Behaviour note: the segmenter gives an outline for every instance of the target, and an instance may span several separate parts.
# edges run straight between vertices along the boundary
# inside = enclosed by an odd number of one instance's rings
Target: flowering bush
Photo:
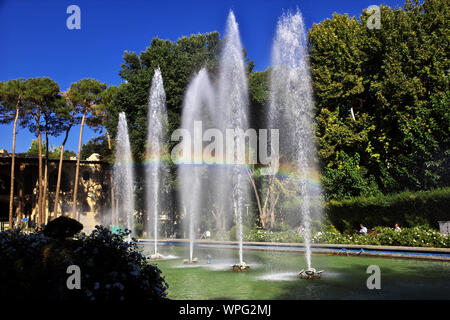
[[[420,227],[404,228],[401,231],[397,232],[390,228],[384,227],[375,227],[373,235],[364,235],[352,234],[344,235],[335,230],[329,230],[317,233],[312,240],[315,243],[340,244],[352,244],[375,245],[413,246],[418,247],[450,247],[450,237],[442,235],[436,230],[426,228],[418,226]]]
[[[436,230],[423,227],[403,228],[400,232],[395,232],[392,228],[384,227],[375,227],[373,234],[360,235],[355,233],[351,234],[342,234],[333,227],[328,227],[323,231],[315,233],[312,237],[311,242],[321,244],[345,244],[368,245],[383,245],[404,246],[427,247],[435,247],[450,248],[450,236],[446,236],[442,235]],[[281,242],[300,243],[304,241],[303,237],[297,232],[292,230],[277,232],[259,229],[255,229],[244,233],[244,240],[256,242]]]
[[[303,242],[303,237],[294,230],[282,231],[277,232],[258,229],[259,230],[252,230],[244,235],[244,240],[248,241],[257,242],[291,242],[289,243],[298,242]]]
[[[299,242],[303,242],[303,237],[299,233],[294,230],[277,231],[260,229],[251,229],[246,226],[243,226],[243,240],[251,242],[293,242],[291,243]],[[211,238],[215,240],[228,241],[237,241],[237,229],[235,225],[228,232],[226,231],[215,232]]]
[[[376,238],[383,244],[389,245],[408,246],[437,247],[450,247],[450,237],[442,235],[439,231],[418,226],[419,227],[408,228],[404,228],[399,232],[395,232],[393,229],[384,227],[376,227],[375,230],[377,233]]]
[[[50,294],[45,286],[45,278],[51,281],[47,276],[52,273],[50,271],[65,273],[65,269],[61,270],[43,268],[43,264],[42,253],[43,249],[48,243],[50,239],[42,234],[36,234],[32,233],[28,235],[22,233],[17,230],[9,230],[0,233],[0,298],[17,299],[32,299],[34,290],[38,287],[43,288],[40,294],[45,295]],[[68,265],[72,264],[69,261]]]
[[[53,239],[41,233],[24,234],[16,230],[0,232],[0,299],[11,299],[86,300],[137,300],[164,299],[166,295],[167,284],[161,276],[161,271],[155,266],[150,264],[145,256],[139,252],[136,242],[125,242],[124,237],[127,233],[113,234],[106,228],[97,226],[91,235],[80,234],[74,239]],[[66,273],[69,265],[78,265],[81,272],[81,289],[68,290],[66,283],[67,279],[70,275]]]

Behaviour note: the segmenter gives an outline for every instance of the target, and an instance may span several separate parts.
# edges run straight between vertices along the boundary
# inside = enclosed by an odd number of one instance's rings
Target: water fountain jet
[[[202,189],[206,187],[203,176],[207,174],[207,166],[204,162],[202,140],[197,138],[202,137],[203,124],[210,122],[210,118],[213,113],[214,101],[215,94],[206,69],[202,68],[192,79],[187,88],[183,102],[182,123],[181,128],[184,134],[182,144],[182,154],[178,160],[178,171],[180,179],[179,190],[184,215],[185,227],[189,237],[189,259],[184,260],[184,263],[196,263],[198,259],[193,256],[194,246],[194,242],[196,238],[196,230],[198,222],[198,215],[204,204]]]
[[[295,169],[292,175],[298,182],[298,198],[301,204],[299,210],[304,230],[303,234],[306,252],[307,268],[304,274],[316,274],[311,266],[311,224],[313,213],[320,214],[320,205],[314,207],[313,202],[320,202],[321,190],[317,183],[310,183],[317,180],[316,155],[316,147],[314,143],[314,117],[312,88],[307,48],[306,32],[301,14],[298,10],[295,14],[288,12],[279,19],[272,51],[272,63],[269,120],[270,126],[280,129],[280,137],[284,137],[280,143],[281,151],[285,157]]]
[[[234,14],[231,10],[228,16],[223,48],[220,59],[220,65],[218,91],[219,104],[220,108],[216,122],[223,131],[226,129],[240,129],[245,131],[248,127],[248,86],[242,46],[240,38],[238,25]],[[227,150],[227,153],[232,155],[231,163],[227,157],[226,164],[229,169],[221,172],[218,179],[221,207],[226,208],[228,214],[234,214],[236,218],[237,232],[237,236],[239,243],[239,263],[235,266],[241,266],[243,270],[248,269],[243,259],[243,235],[242,218],[245,200],[248,199],[248,188],[245,174],[241,164],[239,166],[240,146],[245,145],[245,139],[241,136],[234,136],[233,150]],[[224,197],[231,193],[234,212],[229,205],[229,199]]]
[[[153,232],[154,242],[154,253],[149,257],[154,260],[161,259],[164,257],[157,251],[158,235],[158,229],[159,213],[161,210],[161,194],[160,190],[163,182],[166,169],[163,159],[165,153],[165,145],[167,141],[167,121],[166,98],[160,69],[156,68],[154,74],[149,94],[148,113],[148,128],[146,172],[146,180],[147,194],[146,198],[147,204],[147,236]],[[150,222],[151,216],[153,219],[153,227]]]
[[[114,190],[118,205],[112,218],[112,223],[111,230],[116,232],[120,229],[120,225],[125,224],[127,229],[131,232],[127,237],[127,241],[131,241],[131,238],[134,232],[134,189],[133,185],[134,181],[131,152],[126,116],[124,112],[120,112],[119,115],[118,128],[116,140],[116,152],[113,170],[113,179],[115,188]],[[120,185],[120,190],[118,189]]]

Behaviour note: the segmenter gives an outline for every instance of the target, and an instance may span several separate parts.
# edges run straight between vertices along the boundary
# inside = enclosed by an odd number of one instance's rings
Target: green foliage
[[[113,101],[115,97],[119,91],[119,87],[113,85],[108,87],[103,91],[100,92],[100,98],[97,104],[93,105],[92,110],[92,116],[87,120],[87,124],[96,132],[101,132],[104,128],[106,121],[110,116],[111,109],[112,107]]]
[[[325,210],[328,219],[339,231],[353,232],[357,229],[361,223],[368,227],[383,225],[392,226],[396,223],[404,226],[411,227],[421,225],[427,225],[438,228],[438,221],[445,221],[450,220],[450,188],[443,188],[430,191],[410,192],[405,192],[389,195],[366,197],[357,197],[338,201],[332,200],[326,203]]]
[[[21,112],[22,115],[20,125],[27,128],[38,136],[39,131],[43,134],[47,133],[49,135],[59,135],[64,129],[64,125],[60,120],[60,109],[64,104],[64,100],[60,94],[60,89],[58,84],[50,78],[47,77],[43,78],[33,78],[27,79],[24,83],[25,91],[24,89]]]
[[[442,99],[432,96],[430,101],[421,108],[415,111],[406,112],[399,121],[401,130],[404,132],[403,143],[408,147],[409,153],[400,155],[396,157],[397,163],[401,165],[399,176],[403,176],[402,181],[409,181],[413,182],[416,188],[430,189],[440,186],[446,186],[450,185],[450,173],[448,169],[450,158],[450,114],[449,110],[450,102],[450,91],[447,91]]]
[[[217,73],[218,61],[218,56],[220,48],[220,38],[217,32],[204,34],[199,34],[181,38],[176,42],[154,38],[149,47],[138,55],[133,52],[125,51],[124,62],[119,73],[126,83],[122,83],[112,99],[110,117],[106,122],[106,126],[111,135],[115,136],[118,113],[122,111],[126,112],[132,150],[136,162],[142,162],[145,152],[147,128],[148,94],[155,68],[159,67],[162,74],[166,96],[166,103],[168,112],[169,128],[169,133],[179,127],[184,92],[191,77],[205,65],[213,76]]]
[[[422,3],[407,1],[404,8],[394,9],[381,5],[382,29],[367,29],[366,24],[368,13],[364,11],[359,20],[345,15],[334,14],[332,18],[314,25],[309,32],[310,58],[317,113],[316,118],[320,160],[323,168],[339,169],[336,161],[342,151],[351,156],[356,154],[360,155],[360,166],[367,170],[364,176],[372,186],[374,180],[383,193],[406,190],[418,190],[449,186],[448,170],[445,169],[450,160],[448,97],[449,80],[448,73],[450,62],[448,50],[450,11],[447,0],[427,0]],[[328,189],[333,190],[339,188],[335,172],[328,172]],[[349,195],[342,192],[329,197],[338,199]],[[360,188],[360,193],[356,190],[350,195],[365,195],[365,188]],[[353,109],[355,119],[350,115]]]
[[[145,191],[144,172],[145,167],[140,165],[144,163],[147,138],[147,129],[148,95],[155,69],[159,67],[162,75],[164,88],[166,93],[166,104],[168,112],[168,136],[180,126],[183,95],[190,80],[204,65],[214,79],[218,72],[218,58],[220,50],[221,40],[218,32],[211,33],[192,35],[188,37],[182,37],[176,42],[154,38],[147,49],[139,54],[126,51],[123,57],[124,61],[119,72],[120,76],[125,80],[111,96],[111,101],[107,109],[108,117],[104,120],[104,125],[113,139],[116,135],[118,115],[122,111],[126,113],[133,159],[137,163],[136,170],[136,209],[142,211],[145,206],[143,195]],[[174,221],[177,217],[178,204],[172,200],[176,192],[176,167],[169,160],[170,171],[165,182],[163,196],[167,198],[167,208],[162,209],[173,213]],[[167,142],[168,150],[177,142]]]
[[[14,120],[17,106],[22,107],[24,97],[26,88],[26,79],[14,79],[4,82],[0,82],[0,124],[9,123]],[[23,112],[19,115],[23,116]]]
[[[295,230],[293,230],[286,225],[284,226],[280,226],[274,230],[256,229],[251,229],[244,225],[243,228],[243,240],[251,242],[274,242],[295,243],[304,241],[302,236]],[[233,226],[230,231],[225,233],[213,234],[213,239],[218,240],[224,240],[237,241],[237,227]]]
[[[411,228],[403,228],[397,232],[388,227],[373,227],[373,234],[360,235],[354,232],[341,234],[332,224],[328,227],[314,234],[311,242],[318,244],[334,244],[357,245],[383,245],[402,246],[425,247],[450,248],[450,236],[443,236],[439,231],[422,226],[418,226]],[[275,232],[261,229],[254,229],[244,233],[244,240],[254,242],[270,242],[293,243],[300,243],[304,242],[303,237],[297,232],[293,230]]]
[[[356,153],[353,157],[349,157],[344,151],[340,151],[336,157],[337,159],[338,165],[336,169],[328,167],[325,168],[325,173],[323,177],[323,185],[327,199],[339,199],[348,198],[356,196],[362,196],[366,197],[381,194],[378,189],[378,187],[373,176],[365,177],[363,172],[365,168],[360,168],[360,159],[359,154]]]
[[[220,241],[228,241],[230,238],[230,232],[229,232],[225,230],[213,230],[211,233],[211,239],[217,240]]]
[[[238,239],[238,229],[236,225],[232,226],[229,233],[229,240],[232,241],[237,241]],[[250,230],[247,226],[243,225],[242,224],[243,233],[243,237],[246,238],[246,235],[249,234]]]
[[[59,147],[54,147],[49,150],[49,159],[53,159],[56,160],[60,158],[61,148],[61,146],[57,146]],[[74,151],[68,150],[65,149],[63,155],[63,159],[66,160],[70,159],[72,157],[76,157],[76,153]]]
[[[91,116],[86,120],[87,125],[97,133],[102,133],[106,131],[104,135],[100,137],[92,139],[87,143],[89,144],[91,143],[93,148],[100,145],[105,149],[96,151],[102,156],[102,160],[108,160],[112,161],[112,144],[110,134],[107,128],[108,121],[111,121],[111,116],[115,114],[114,111],[114,100],[119,91],[119,87],[115,86],[110,86],[105,90],[101,92],[100,97],[101,98],[98,104],[92,106],[91,112]],[[85,157],[89,155],[84,154]],[[83,150],[81,152],[83,155]]]
[[[124,241],[124,235],[114,235],[106,228],[97,226],[95,230],[88,236],[83,236],[80,238],[81,244],[75,251],[75,256],[83,273],[82,282],[84,286],[82,299],[97,300],[122,300],[126,301],[147,300],[160,300],[166,297],[167,284],[161,276],[161,271],[157,266],[150,264],[148,258],[141,254],[136,242],[129,242]]]
[[[271,231],[260,229],[254,229],[249,232],[245,234],[244,240],[254,242],[272,242],[295,243],[300,243],[304,241],[302,236],[294,230],[280,231]]]
[[[392,228],[384,227],[374,227],[374,234],[360,235],[356,233],[344,235],[336,231],[329,230],[316,234],[313,238],[313,243],[332,244],[379,245],[405,246],[418,247],[427,247],[446,248],[450,247],[450,237],[442,235],[436,230],[431,229],[419,226],[411,228],[402,228],[401,231],[395,232]]]
[[[107,88],[106,84],[102,83],[95,79],[85,78],[71,84],[71,85],[67,93],[67,99],[70,103],[73,115],[73,119],[76,123],[81,122],[84,116],[87,126],[91,125],[97,131],[103,115],[99,106],[101,104]],[[81,146],[81,138],[79,143]]]
[[[144,229],[144,225],[141,223],[137,222],[135,225],[135,233],[137,237],[142,237],[143,235]]]
[[[90,139],[88,142],[82,145],[81,154],[81,159],[85,160],[86,159],[94,153],[98,153],[100,155],[100,159],[104,161],[113,161],[113,156],[111,152],[108,148],[108,144],[105,135],[98,137]]]
[[[265,129],[267,128],[266,122],[267,116],[267,108],[269,101],[269,96],[270,88],[269,90],[270,78],[270,68],[265,71],[261,72],[253,72],[249,74],[248,81],[248,87],[250,100],[249,109],[249,115],[250,127],[256,129],[262,128]]]
[[[96,79],[87,78],[83,79],[71,84],[68,94],[68,97],[74,106],[79,108],[81,114],[87,109],[92,112],[92,108],[100,103],[102,98],[102,93],[106,88],[106,84],[102,84]]]
[[[115,301],[160,300],[165,298],[168,285],[161,276],[161,271],[153,265],[140,253],[136,243],[124,241],[124,234],[117,235],[102,227],[97,227],[89,236],[82,234],[75,240],[56,240],[48,237],[41,233],[24,234],[17,230],[9,230],[0,233],[0,283],[0,298],[4,300],[23,300],[82,301]],[[81,290],[69,290],[66,284],[67,276],[67,268],[70,264],[81,267]]]
[[[38,154],[39,145],[38,140],[33,140],[32,139],[31,144],[26,154],[32,156],[37,156]],[[45,152],[46,148],[45,143],[46,142],[42,142],[41,149],[45,154]]]
[[[450,247],[450,237],[442,235],[439,231],[421,226],[410,228],[402,228],[400,232],[395,232],[392,228],[382,227],[378,227],[374,228],[376,234],[376,238],[380,244],[386,245],[403,246],[412,246],[435,247]]]
[[[38,157],[38,140],[32,140],[29,148],[27,152],[26,153],[18,154],[19,155],[34,156]],[[49,150],[49,159],[51,159],[56,160],[60,158],[60,155],[61,147],[54,147]],[[70,159],[70,157],[76,156],[75,152],[74,152],[70,150],[64,150],[63,159]],[[46,149],[46,145],[44,140],[42,143],[42,151],[45,155]]]

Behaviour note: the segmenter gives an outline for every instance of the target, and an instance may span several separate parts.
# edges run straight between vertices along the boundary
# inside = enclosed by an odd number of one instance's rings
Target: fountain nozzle
[[[194,264],[198,262],[198,258],[196,257],[191,260],[187,259],[182,260],[184,261],[182,262],[185,264]]]
[[[318,271],[314,268],[309,268],[305,270],[303,268],[299,273],[299,277],[302,279],[307,279],[311,280],[316,279],[321,279],[322,273],[325,271],[323,270]]]
[[[164,258],[164,256],[157,252],[156,252],[150,256],[150,259],[153,260],[160,260]]]
[[[241,262],[243,263],[233,265],[232,268],[233,271],[245,271],[250,268],[250,266],[244,262]]]

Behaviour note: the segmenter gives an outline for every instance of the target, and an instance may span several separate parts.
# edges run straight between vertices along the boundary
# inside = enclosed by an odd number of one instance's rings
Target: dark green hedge
[[[399,223],[401,227],[412,227],[420,225],[427,225],[433,228],[439,228],[438,221],[446,221],[450,220],[450,188],[443,188],[430,191],[408,192],[404,192],[396,194],[373,197],[357,197],[338,201],[332,200],[325,204],[325,211],[330,222],[341,232],[352,231],[359,229],[360,222],[369,228],[376,226],[387,226],[392,227],[395,223]]]

